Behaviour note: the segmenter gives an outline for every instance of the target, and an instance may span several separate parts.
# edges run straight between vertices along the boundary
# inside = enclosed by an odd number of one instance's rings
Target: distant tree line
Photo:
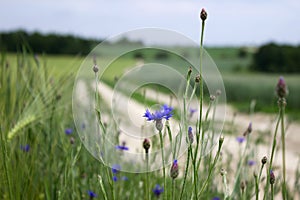
[[[5,32],[0,33],[0,50],[8,52],[17,52],[22,50],[22,46],[24,45],[35,53],[60,54],[81,54],[85,55],[89,53],[95,46],[101,42],[101,40],[90,39],[86,39],[78,37],[71,35],[47,34],[43,34],[36,32],[32,33],[28,33],[22,30],[17,30],[19,31]]]
[[[296,46],[280,45],[274,43],[270,43],[260,47],[257,51],[253,56],[253,64],[251,65],[251,69],[256,71],[269,72],[282,72],[289,73],[300,72],[300,46]]]

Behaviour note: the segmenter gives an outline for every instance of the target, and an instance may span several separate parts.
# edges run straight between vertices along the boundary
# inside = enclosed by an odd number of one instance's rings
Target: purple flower
[[[72,134],[73,130],[71,128],[67,128],[66,130],[65,128],[65,134],[68,135]]]
[[[275,183],[275,180],[276,178],[273,171],[271,169],[270,172],[270,180],[269,180],[271,185]]]
[[[241,144],[242,143],[245,141],[245,137],[240,137],[240,136],[236,138],[237,142]]]
[[[129,180],[128,177],[124,176],[122,178],[123,181],[128,181]]]
[[[177,160],[174,160],[172,166],[171,167],[170,174],[171,178],[172,178],[174,179],[178,177],[179,173],[178,164]]]
[[[278,97],[280,98],[284,98],[288,93],[288,91],[286,83],[283,77],[281,76],[279,79],[279,80],[276,87],[276,92]]]
[[[148,119],[146,120],[149,121],[154,120],[152,121],[162,120],[164,118],[167,120],[169,120],[170,117],[172,117],[173,113],[172,114],[173,108],[166,105],[166,104],[160,107],[162,108],[160,110],[156,110],[154,113],[150,113],[150,112],[147,108],[145,114],[142,116]]]
[[[190,144],[192,144],[194,140],[193,132],[192,131],[192,127],[189,127],[188,130],[188,136]]]
[[[253,160],[249,160],[248,163],[249,166],[252,166],[256,164],[257,163]]]
[[[243,134],[244,137],[251,133],[252,131],[252,122],[250,122],[246,130]]]
[[[130,149],[128,147],[121,145],[117,145],[115,148],[122,151],[127,151]]]
[[[113,181],[115,182],[119,181],[118,180],[117,176],[113,176]]]
[[[30,148],[29,144],[24,145],[26,146],[21,145],[20,148],[21,150],[25,152],[29,152]]]
[[[164,191],[164,188],[158,184],[156,184],[156,185],[153,190],[152,190],[155,196],[158,197],[162,194],[161,193],[165,192]]]
[[[97,197],[96,193],[92,192],[94,191],[88,190],[87,192],[91,200],[92,199]]]
[[[213,197],[212,200],[220,200],[220,198],[218,197]]]
[[[192,117],[193,116],[196,111],[197,113],[197,109],[190,108],[189,112],[190,110],[190,117]]]
[[[121,166],[117,164],[114,164],[112,167],[112,172],[113,174],[117,174],[121,169]]]

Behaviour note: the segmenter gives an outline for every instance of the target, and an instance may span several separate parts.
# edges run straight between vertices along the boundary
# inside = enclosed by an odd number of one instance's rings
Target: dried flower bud
[[[224,141],[224,136],[222,134],[219,139],[219,147],[220,149]]]
[[[143,148],[144,148],[146,153],[148,153],[150,146],[151,146],[150,141],[150,140],[146,138],[145,140],[144,138],[143,144]]]
[[[246,131],[244,132],[243,136],[246,136],[252,132],[252,123],[250,122],[248,126]]]
[[[170,173],[171,178],[175,179],[176,178],[178,177],[179,173],[178,165],[177,160],[174,160],[174,161],[171,168]]]
[[[214,95],[210,95],[210,101],[214,101],[216,97]]]
[[[200,82],[200,75],[197,75],[195,78],[195,82],[198,83]]]
[[[74,137],[70,137],[70,144],[74,144],[75,142],[75,138]]]
[[[254,170],[253,172],[253,175],[255,179],[257,178],[257,174]]]
[[[267,158],[268,157],[264,156],[261,161],[263,165],[267,163]]]
[[[94,73],[97,73],[99,70],[98,66],[96,65],[94,65],[93,68]]]
[[[275,182],[275,176],[272,170],[270,172],[270,183],[272,186]]]
[[[190,126],[188,129],[188,133],[189,143],[192,144],[194,140],[193,131],[192,133],[192,129]]]
[[[226,170],[222,168],[220,171],[221,176],[223,176],[227,174]]]
[[[216,92],[216,96],[220,96],[221,94],[221,90],[217,90]]]
[[[241,181],[240,186],[240,187],[242,191],[243,193],[244,191],[244,190],[246,186],[246,185],[245,181]]]
[[[203,7],[200,14],[200,17],[204,22],[207,18],[207,13]]]
[[[188,74],[187,73],[187,78],[189,78],[192,72],[192,67],[189,67]]]
[[[279,98],[283,98],[287,96],[286,95],[288,94],[288,91],[286,83],[283,77],[280,77],[276,87],[276,93]]]

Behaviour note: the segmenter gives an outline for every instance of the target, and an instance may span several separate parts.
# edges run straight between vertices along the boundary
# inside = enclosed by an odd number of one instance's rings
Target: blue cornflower
[[[29,144],[24,145],[26,146],[21,145],[20,148],[22,151],[27,152],[31,149],[30,148]]]
[[[190,116],[191,118],[196,111],[197,113],[197,109],[190,108],[189,112],[190,110]]]
[[[218,197],[213,197],[212,200],[220,200],[220,198]]]
[[[158,197],[162,194],[161,193],[165,192],[164,191],[164,188],[158,184],[156,184],[156,185],[153,190],[152,190],[155,196]]]
[[[128,181],[129,180],[128,177],[124,176],[122,178],[123,181]]]
[[[130,150],[129,149],[128,147],[121,145],[117,145],[115,148],[119,150],[126,151]]]
[[[168,105],[164,104],[166,105],[161,106],[161,109],[160,110],[156,110],[154,113],[150,113],[150,112],[147,108],[145,114],[142,116],[148,119],[146,120],[149,121],[154,120],[152,121],[162,120],[164,118],[167,120],[172,117],[173,113],[172,114],[173,108],[168,106]]]
[[[252,166],[256,164],[257,163],[253,160],[249,160],[248,163],[249,166]]]
[[[71,128],[67,128],[66,130],[65,128],[65,134],[68,135],[72,134],[73,130]]]
[[[117,176],[113,176],[113,181],[115,182],[119,181],[118,180]]]
[[[240,136],[236,138],[237,142],[241,144],[242,143],[245,141],[245,137],[240,137]]]
[[[113,174],[117,174],[121,169],[121,166],[117,164],[113,164],[115,165],[112,165],[112,172]]]
[[[88,190],[87,192],[91,200],[92,199],[97,197],[96,193],[92,192],[94,191]]]

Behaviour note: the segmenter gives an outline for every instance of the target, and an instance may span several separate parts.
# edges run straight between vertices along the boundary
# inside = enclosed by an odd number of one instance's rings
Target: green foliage
[[[254,55],[253,63],[251,67],[252,70],[266,72],[282,72],[289,73],[300,72],[300,46],[296,47],[294,46],[282,45],[278,45],[274,43],[270,43],[260,47],[256,53]]]
[[[60,54],[81,54],[85,55],[89,53],[95,46],[101,42],[101,40],[89,39],[85,39],[78,37],[70,35],[60,35],[52,33],[53,34],[43,34],[36,32],[32,33],[28,33],[22,30],[11,32],[6,32],[0,33],[0,45],[1,51],[13,52],[17,52],[21,51],[23,44],[26,44],[28,49],[29,47],[35,53]]]

